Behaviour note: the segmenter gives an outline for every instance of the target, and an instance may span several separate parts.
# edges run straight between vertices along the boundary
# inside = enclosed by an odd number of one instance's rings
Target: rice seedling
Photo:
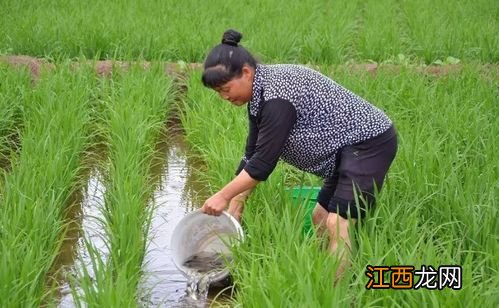
[[[234,3],[218,0],[208,2],[198,1],[181,2],[152,0],[140,2],[130,0],[115,2],[105,2],[93,0],[83,3],[76,1],[3,1],[3,17],[0,21],[0,54],[23,54],[41,57],[58,58],[60,54],[71,57],[102,58],[144,58],[150,60],[181,60],[189,62],[201,62],[207,50],[214,42],[218,42],[223,31],[231,27],[238,29],[247,37],[243,44],[259,54],[262,60],[280,62],[338,64],[347,60],[362,61],[374,60],[379,62],[401,54],[430,63],[449,56],[466,60],[479,60],[483,62],[496,62],[499,58],[496,30],[498,26],[497,15],[498,3],[486,0],[460,2],[417,0],[350,1],[346,0],[333,1],[317,0],[304,2],[300,1],[264,0]]]
[[[317,238],[302,236],[304,208],[295,205],[287,189],[295,185],[320,186],[321,180],[280,163],[270,178],[256,189],[246,206],[243,223],[247,240],[234,250],[235,263],[230,266],[237,290],[232,300],[234,306],[257,307],[386,306],[499,306],[499,226],[496,222],[499,185],[497,80],[495,63],[499,60],[498,19],[499,2],[481,0],[456,3],[442,0],[306,1],[261,0],[251,2],[203,1],[34,1],[3,1],[0,23],[0,54],[23,54],[46,58],[65,67],[44,75],[35,87],[30,84],[29,73],[0,66],[0,160],[1,168],[0,193],[0,307],[56,305],[52,276],[68,224],[63,218],[75,192],[84,185],[85,156],[103,152],[100,169],[105,187],[99,224],[105,252],[87,235],[84,239],[89,259],[70,280],[75,306],[109,307],[141,305],[147,290],[142,290],[143,266],[154,208],[150,203],[159,174],[153,172],[158,141],[171,104],[172,84],[158,64],[145,71],[134,66],[129,72],[114,71],[111,77],[97,80],[91,66],[76,71],[67,69],[67,58],[162,60],[200,62],[228,27],[236,28],[244,34],[243,45],[265,62],[315,63],[341,83],[388,112],[399,132],[399,152],[374,211],[356,227],[351,270],[340,284],[331,289],[336,264]],[[180,103],[181,119],[191,150],[190,156],[204,160],[203,170],[193,176],[213,193],[231,178],[242,154],[247,131],[246,108],[235,108],[201,86],[199,72],[192,72],[187,98]],[[417,270],[425,266],[459,265],[462,269],[462,289],[375,290],[367,288],[366,266],[413,265]],[[339,69],[330,64],[367,62],[402,64],[397,75],[380,65],[375,76]],[[444,64],[461,61],[460,71],[437,77],[415,72],[409,63]],[[493,68],[485,75],[476,68],[486,63]]]
[[[26,103],[25,97],[30,88],[30,76],[28,71],[24,70],[14,70],[4,65],[0,65],[0,110],[2,110],[0,117],[0,168],[5,169],[9,166],[11,152],[15,150],[18,146],[19,139],[18,132],[21,128],[23,115],[23,110]]]
[[[88,128],[89,121],[88,90],[93,81],[93,74],[85,73],[75,75],[67,68],[60,68],[56,72],[44,74],[36,87],[23,93],[23,98],[26,102],[23,114],[23,126],[21,131],[20,154],[13,159],[11,172],[6,175],[3,192],[0,203],[0,307],[37,307],[47,299],[46,279],[57,255],[64,235],[65,225],[62,218],[70,197],[81,185],[79,177],[80,163],[90,135]]]
[[[379,62],[390,58],[390,56],[407,53],[410,47],[406,45],[410,40],[406,32],[408,28],[404,26],[400,11],[399,3],[389,0],[381,1],[368,1],[360,8],[360,16],[361,24],[357,33],[358,38],[356,42],[356,48],[359,54],[359,58],[364,59],[368,59]]]
[[[497,12],[499,4],[486,1],[452,3],[443,1],[428,1],[401,1],[401,12],[405,20],[404,28],[408,31],[412,44],[412,51],[427,63],[431,63],[438,59],[444,59],[448,56],[465,59],[478,59],[484,62],[497,62],[497,51],[488,48],[498,44],[497,36],[480,35],[486,33],[497,27],[497,18],[493,19],[484,18],[487,11]]]
[[[358,58],[358,53],[356,39],[360,28],[361,20],[360,11],[361,3],[353,1],[335,2],[330,6],[322,7],[318,3],[315,9],[321,13],[314,16],[310,21],[313,24],[311,32],[304,38],[303,47],[301,50],[300,62],[305,63],[342,63]]]
[[[108,160],[104,166],[106,172],[104,181],[106,189],[101,210],[102,218],[101,225],[103,239],[108,250],[108,255],[102,255],[86,238],[86,247],[92,263],[79,269],[78,280],[73,281],[73,294],[76,306],[113,307],[119,306],[130,307],[138,305],[141,292],[139,285],[153,207],[148,206],[154,190],[150,165],[155,151],[155,144],[165,123],[167,113],[171,104],[172,92],[171,80],[167,79],[161,66],[156,65],[146,71],[138,67],[133,67],[128,73],[116,71],[111,79],[103,79],[100,91],[101,102],[104,106],[100,131],[105,140]]]
[[[495,153],[497,146],[498,123],[497,90],[491,81],[485,79],[471,64],[458,73],[440,77],[425,75],[406,68],[396,75],[382,69],[376,77],[337,70],[333,78],[388,112],[394,121],[399,133],[399,152],[376,208],[352,233],[355,237],[351,269],[347,277],[333,289],[332,278],[336,265],[334,259],[320,249],[320,241],[301,236],[302,209],[293,207],[284,189],[301,178],[296,170],[280,164],[266,182],[259,186],[247,203],[243,223],[248,236],[246,242],[235,250],[235,262],[232,269],[237,290],[233,305],[246,307],[279,306],[307,307],[322,306],[380,306],[405,305],[460,306],[479,305],[493,308],[497,302],[499,231],[497,222],[498,162]],[[213,193],[230,179],[242,154],[247,126],[245,108],[236,108],[218,98],[215,93],[201,86],[198,73],[192,75],[182,120],[188,140],[207,165],[205,173],[198,175],[210,183]],[[417,271],[423,266],[459,265],[462,269],[462,289],[375,290],[366,288],[369,279],[365,274],[367,265],[378,266],[413,265]],[[300,181],[305,185],[318,185],[317,179],[306,177]]]
[[[456,291],[447,289],[442,291],[426,290],[401,294],[394,290],[379,292],[362,289],[366,296],[361,303],[367,305],[378,303],[392,304],[403,300],[414,305],[421,303],[452,303],[458,307],[479,303],[487,307],[497,298],[497,278],[497,242],[498,228],[492,217],[496,217],[497,181],[498,170],[493,153],[497,147],[497,107],[494,101],[497,93],[490,83],[482,78],[476,68],[469,66],[460,74],[440,78],[416,75],[408,71],[396,77],[386,74],[366,83],[353,80],[346,75],[345,82],[358,85],[352,87],[373,101],[377,101],[394,115],[400,134],[400,150],[382,203],[372,219],[374,223],[361,231],[360,245],[370,248],[362,261],[366,264],[380,263],[397,264],[413,264],[417,268],[428,264],[436,266],[454,264],[462,266],[463,274],[462,290]],[[383,228],[377,230],[381,223]]]

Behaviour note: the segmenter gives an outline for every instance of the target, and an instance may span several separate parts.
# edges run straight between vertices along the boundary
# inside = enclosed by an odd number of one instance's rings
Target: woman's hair
[[[230,29],[224,32],[221,44],[217,45],[211,50],[204,63],[204,71],[202,77],[202,81],[205,87],[216,88],[222,86],[234,78],[241,76],[243,66],[248,65],[251,67],[256,68],[257,61],[255,59],[245,48],[239,45],[239,43],[242,37],[242,34],[234,30]]]

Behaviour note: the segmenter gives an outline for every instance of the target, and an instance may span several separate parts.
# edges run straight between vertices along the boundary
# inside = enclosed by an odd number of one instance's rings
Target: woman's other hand
[[[244,209],[244,205],[245,199],[240,196],[235,196],[237,197],[232,198],[229,204],[228,213],[230,214],[239,222],[241,221],[241,217]]]

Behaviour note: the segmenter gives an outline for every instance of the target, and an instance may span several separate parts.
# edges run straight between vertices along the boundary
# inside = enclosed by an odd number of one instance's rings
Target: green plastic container
[[[313,234],[313,229],[312,214],[314,209],[316,205],[318,193],[322,187],[302,186],[297,186],[292,188],[286,189],[291,191],[291,196],[293,200],[293,204],[303,206],[305,207],[305,211],[304,224],[303,230],[304,234],[309,235]]]

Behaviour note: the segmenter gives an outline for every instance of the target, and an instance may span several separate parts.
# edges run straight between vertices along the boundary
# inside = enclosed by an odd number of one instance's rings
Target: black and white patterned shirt
[[[300,169],[325,178],[332,176],[335,169],[336,154],[342,147],[358,143],[382,134],[392,125],[391,120],[379,109],[322,74],[309,68],[297,65],[257,65],[253,82],[252,99],[248,104],[249,128],[245,154],[236,174],[244,168],[253,179],[265,181],[275,167],[279,158]]]

